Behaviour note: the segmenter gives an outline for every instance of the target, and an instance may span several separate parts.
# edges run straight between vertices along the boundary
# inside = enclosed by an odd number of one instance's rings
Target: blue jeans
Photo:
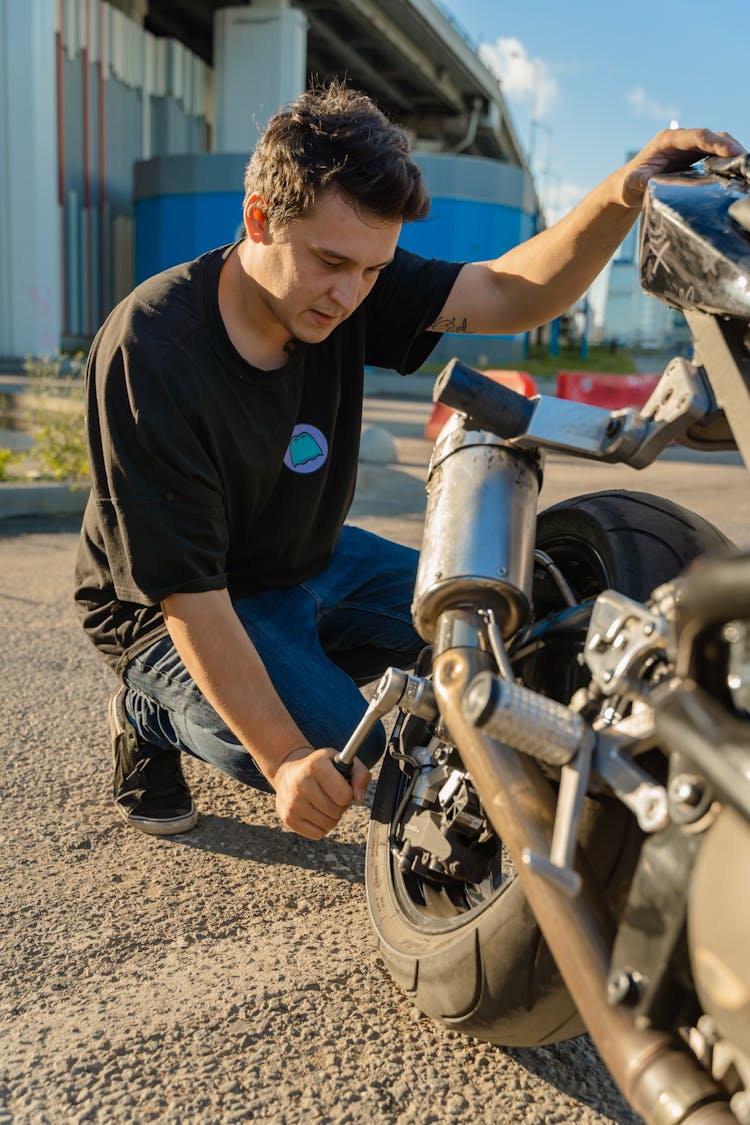
[[[418,553],[355,527],[345,526],[331,562],[318,574],[296,587],[268,589],[233,601],[234,608],[258,652],[282,701],[312,746],[342,748],[367,706],[357,686],[375,679],[390,665],[410,667],[424,644],[412,626],[410,611]],[[215,766],[242,783],[270,792],[271,788],[252,758],[199,691],[168,636],[132,658],[125,671],[125,708],[140,737],[150,743],[187,752]],[[379,723],[359,755],[368,766],[374,765],[385,749],[385,731]]]

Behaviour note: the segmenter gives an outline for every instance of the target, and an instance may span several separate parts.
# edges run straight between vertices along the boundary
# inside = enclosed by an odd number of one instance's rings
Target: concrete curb
[[[413,400],[431,401],[433,388],[436,376],[428,376],[415,373],[409,376],[404,376],[379,369],[365,368],[364,387],[364,398],[373,397],[402,398]]]
[[[57,516],[82,514],[88,497],[88,486],[76,486],[68,483],[46,482],[33,483],[12,481],[0,483],[0,519],[28,516]],[[365,372],[364,397],[372,399],[390,399],[431,402],[434,377],[416,374],[406,377],[390,372],[368,368]],[[543,385],[545,380],[538,380],[540,393],[555,393]],[[388,423],[381,420],[376,425],[388,430]]]
[[[0,486],[0,520],[10,518],[28,516],[57,516],[82,514],[89,494],[88,486],[71,484],[63,482],[28,483],[24,482],[2,482]]]
[[[372,368],[365,368],[364,398],[377,397],[399,398],[411,400],[431,401],[436,375],[432,376],[416,373],[407,376]],[[539,394],[555,396],[556,376],[533,376]]]

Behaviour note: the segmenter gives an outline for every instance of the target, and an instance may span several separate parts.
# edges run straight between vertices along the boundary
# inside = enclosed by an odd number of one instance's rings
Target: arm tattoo
[[[437,332],[444,332],[460,334],[470,334],[474,331],[469,325],[465,317],[459,321],[454,317],[439,317],[433,324],[430,330]]]

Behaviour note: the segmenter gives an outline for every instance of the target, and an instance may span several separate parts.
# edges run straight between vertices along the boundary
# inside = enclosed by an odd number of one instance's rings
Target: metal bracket
[[[635,409],[627,408],[613,412],[593,405],[539,395],[530,400],[533,407],[525,432],[510,439],[509,444],[522,448],[535,449],[539,447],[604,462],[623,462],[635,455],[647,436],[649,424]]]
[[[584,659],[592,674],[592,679],[604,695],[627,694],[631,679],[650,657],[666,652],[669,625],[663,615],[652,611],[642,604],[613,590],[607,590],[598,596],[594,604],[584,650]]]
[[[525,433],[512,439],[512,444],[523,446],[532,445],[559,450],[606,462],[622,462],[640,469],[652,463],[667,446],[681,435],[694,423],[707,417],[715,407],[713,397],[700,370],[684,358],[676,357],[668,365],[642,410],[628,408],[612,412],[590,405],[541,396],[532,399],[534,407]]]
[[[642,468],[652,463],[669,444],[680,437],[694,423],[708,416],[714,408],[714,400],[699,369],[681,356],[671,360],[641,412],[643,417],[650,423],[644,439],[634,453],[625,459],[633,468]]]
[[[719,406],[724,410],[736,442],[746,465],[750,465],[750,363],[743,339],[746,326],[705,313],[694,311],[685,311],[685,317],[695,340],[697,357],[705,368]]]
[[[612,789],[620,800],[634,813],[642,830],[648,833],[653,833],[665,827],[669,821],[668,793],[665,787],[656,783],[651,776],[631,761],[626,755],[625,747],[632,744],[632,740],[618,739],[616,734],[600,731],[597,736],[593,765],[596,770]]]

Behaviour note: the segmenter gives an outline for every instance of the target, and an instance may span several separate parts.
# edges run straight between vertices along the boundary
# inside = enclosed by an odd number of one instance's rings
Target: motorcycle
[[[366,851],[366,889],[371,920],[387,969],[420,1010],[452,1029],[506,1046],[546,1045],[588,1031],[628,1102],[647,1123],[750,1122],[750,750],[750,562],[708,521],[665,499],[633,491],[607,491],[575,497],[536,515],[546,450],[643,468],[674,441],[698,450],[739,449],[750,467],[750,160],[742,157],[651,180],[641,226],[641,280],[645,290],[684,311],[694,339],[696,357],[672,359],[644,408],[612,411],[542,396],[527,400],[453,359],[436,381],[435,398],[456,411],[436,442],[428,474],[426,519],[413,605],[414,624],[429,646],[413,673],[389,668],[338,762],[345,770],[373,725],[396,707],[397,715],[378,783]]]

